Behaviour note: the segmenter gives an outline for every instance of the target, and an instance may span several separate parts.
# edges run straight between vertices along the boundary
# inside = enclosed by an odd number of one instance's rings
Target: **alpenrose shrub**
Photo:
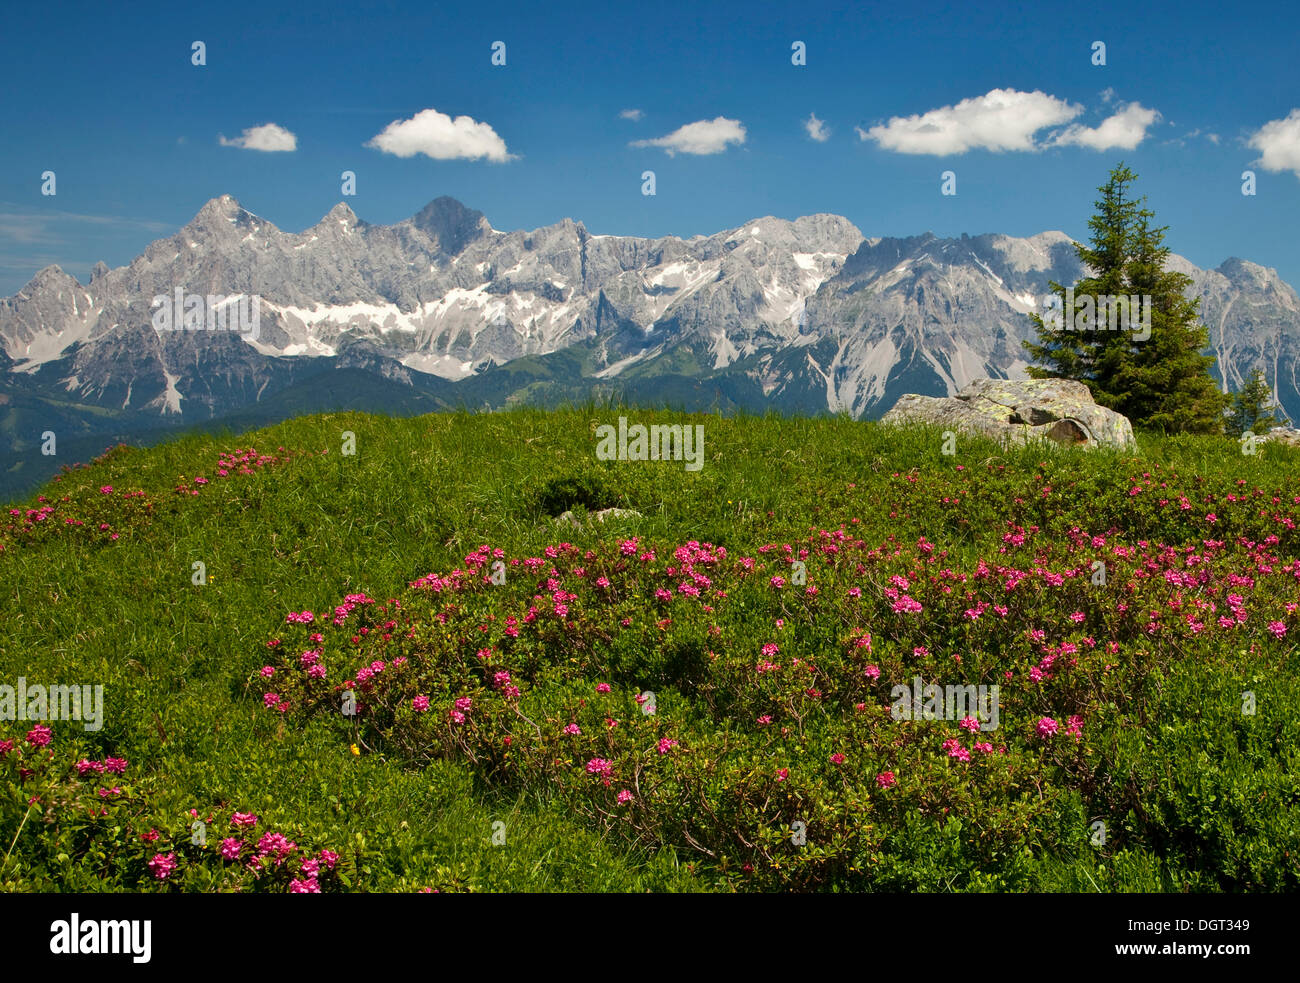
[[[351,863],[327,848],[307,848],[282,831],[270,829],[256,814],[223,807],[177,815],[160,814],[151,801],[149,789],[131,780],[129,762],[123,758],[87,756],[78,741],[55,734],[55,727],[38,723],[25,732],[0,733],[0,828],[17,830],[0,865],[0,886],[14,891],[54,891],[155,890],[314,893],[347,888]]]
[[[742,889],[1032,889],[1035,860],[1144,849],[1196,872],[1195,889],[1300,886],[1300,786],[1253,788],[1255,774],[1276,775],[1300,736],[1294,715],[1244,715],[1243,683],[1289,664],[1294,674],[1300,565],[1293,552],[1295,503],[1276,499],[1260,514],[1279,534],[1168,545],[1073,527],[1049,542],[1037,527],[1006,523],[997,552],[960,561],[940,542],[866,541],[854,534],[858,520],[741,554],[707,543],[659,544],[632,537],[584,550],[562,541],[526,558],[483,544],[448,574],[422,576],[398,599],[349,594],[333,612],[291,611],[257,677],[267,715],[330,717],[354,753],[380,752],[415,766],[441,757],[466,762],[486,787],[553,793],[595,828],[633,844],[682,850],[726,884]],[[998,729],[981,731],[979,719],[897,719],[897,688],[922,684],[999,687]],[[1198,774],[1205,756],[1234,761],[1234,771]]]
[[[45,495],[37,496],[35,506],[26,508],[9,507],[0,516],[0,553],[13,546],[29,545],[61,537],[73,537],[84,546],[115,544],[121,535],[149,526],[158,510],[158,502],[140,488],[124,488],[106,484],[98,487],[86,486],[53,499]],[[191,476],[180,475],[173,490],[181,502],[200,495],[217,483],[250,477],[267,468],[281,465],[304,453],[279,447],[275,453],[263,453],[249,446],[220,452],[209,468]],[[97,465],[124,456],[131,450],[121,444],[94,460]],[[65,467],[63,474],[55,478],[56,483],[80,469]]]

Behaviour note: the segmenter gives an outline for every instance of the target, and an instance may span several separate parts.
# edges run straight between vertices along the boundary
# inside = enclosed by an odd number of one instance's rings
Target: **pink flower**
[[[658,743],[658,751],[660,755],[667,754],[672,747],[678,746],[678,741],[666,738],[661,738]]]
[[[878,786],[882,789],[893,787],[896,783],[896,777],[892,771],[886,771],[877,775],[875,780]]]
[[[1287,631],[1285,623],[1281,621],[1273,621],[1268,624],[1267,628],[1277,639],[1281,639],[1286,635]]]
[[[320,852],[320,860],[325,864],[327,869],[333,870],[339,858],[338,854],[326,849]]]
[[[779,647],[774,643],[767,643],[761,647],[761,654],[766,657],[771,657],[779,653]]]
[[[147,864],[157,879],[165,879],[172,873],[176,866],[175,855],[172,853],[164,854],[158,853]]]
[[[772,722],[772,718],[770,714],[766,714],[758,717],[756,722],[760,725],[767,725]]]
[[[1081,736],[1083,723],[1082,717],[1078,715],[1073,715],[1068,718],[1066,732],[1071,735],[1076,737]]]
[[[602,694],[609,693],[611,689],[608,683],[599,683],[596,687],[596,691]]]
[[[617,796],[617,801],[619,805],[625,805],[633,800],[632,792],[626,789],[622,789]]]
[[[234,812],[231,818],[231,825],[238,827],[250,827],[256,824],[258,820],[256,815],[252,813],[244,813]]]
[[[868,665],[863,674],[874,682],[880,678],[880,671],[878,667],[874,665]]]
[[[112,494],[114,488],[110,485],[105,485],[107,486],[103,486],[99,489],[101,493],[107,495]]]
[[[776,773],[777,781],[784,781],[788,779],[789,772],[789,768],[781,768]]]
[[[837,765],[843,764],[845,760],[844,754],[837,752],[830,755],[830,761]]]
[[[612,765],[606,759],[600,758],[593,758],[587,762],[586,767],[587,774],[596,775],[608,775],[612,770]]]
[[[429,711],[430,702],[428,695],[418,695],[412,699],[411,703],[413,711],[421,713]]]
[[[310,877],[305,880],[295,879],[290,882],[289,893],[297,894],[300,893],[313,893],[317,894],[321,893],[319,885],[315,877]]]
[[[1040,738],[1046,739],[1056,734],[1058,728],[1058,724],[1054,719],[1047,717],[1043,717],[1038,720],[1036,727],[1037,733]]]
[[[581,729],[577,723],[571,723],[564,728],[563,733],[570,735],[577,736],[581,735]]]
[[[26,736],[27,742],[33,747],[43,747],[49,745],[52,739],[52,732],[49,727],[42,725],[37,725],[28,732]]]
[[[979,731],[980,725],[977,719],[969,714],[959,722],[959,727],[963,728],[972,733]]]
[[[263,678],[268,679],[274,676],[275,672],[275,668],[273,666],[267,665],[260,670],[260,676]]]
[[[227,860],[234,860],[238,859],[243,849],[243,842],[234,836],[223,839],[220,852],[222,857]]]

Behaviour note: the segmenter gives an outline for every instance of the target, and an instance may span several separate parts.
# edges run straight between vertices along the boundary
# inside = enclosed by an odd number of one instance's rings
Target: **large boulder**
[[[1131,447],[1135,444],[1130,421],[1123,415],[1095,404],[1086,384],[1064,379],[1021,380],[975,379],[953,397],[933,397],[905,394],[881,420],[885,423],[923,422],[948,427],[964,433],[986,436],[1007,443],[1022,444],[1037,438],[1069,445]]]
[[[1272,428],[1264,434],[1258,436],[1257,441],[1263,443],[1275,443],[1295,447],[1300,447],[1300,429],[1282,426]]]

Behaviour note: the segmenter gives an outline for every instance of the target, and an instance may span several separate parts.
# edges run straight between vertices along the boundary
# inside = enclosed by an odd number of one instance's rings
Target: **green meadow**
[[[102,728],[53,719],[47,744],[25,719],[0,720],[0,886],[7,891],[1244,891],[1300,888],[1300,480],[1300,453],[1266,445],[1251,457],[1233,440],[1139,434],[1139,451],[1012,448],[963,438],[949,457],[938,431],[827,418],[729,417],[589,407],[394,418],[355,413],[306,416],[249,433],[188,436],[144,450],[118,448],[7,506],[0,528],[0,684],[103,686]],[[1001,687],[999,726],[984,733],[958,719],[897,720],[892,687],[914,681]],[[597,427],[632,422],[703,426],[703,462],[599,460]],[[311,678],[301,654],[313,650],[329,672]],[[600,523],[592,514],[609,507],[640,513]],[[359,714],[340,712],[345,690],[360,698]],[[346,597],[365,597],[334,623]]]

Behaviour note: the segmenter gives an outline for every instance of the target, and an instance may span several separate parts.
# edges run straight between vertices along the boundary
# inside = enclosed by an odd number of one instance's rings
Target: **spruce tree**
[[[1140,341],[1134,332],[1120,332],[1128,343],[1117,354],[1107,373],[1111,388],[1117,395],[1113,408],[1144,426],[1169,433],[1221,433],[1228,396],[1220,390],[1211,373],[1216,359],[1203,353],[1209,343],[1209,330],[1199,322],[1199,297],[1188,298],[1186,292],[1193,282],[1190,276],[1164,268],[1171,251],[1163,242],[1167,227],[1151,226],[1152,212],[1144,208],[1138,212],[1127,271],[1128,293],[1150,306],[1150,337]]]
[[[1051,324],[1039,314],[1031,314],[1038,340],[1023,342],[1033,361],[1047,367],[1030,366],[1027,371],[1032,378],[1065,378],[1085,382],[1098,404],[1113,407],[1116,397],[1109,387],[1107,350],[1116,345],[1118,332],[1109,332],[1104,318],[1090,317],[1084,312],[1065,311]],[[1102,296],[1124,294],[1126,266],[1139,207],[1129,190],[1137,176],[1121,163],[1111,171],[1108,181],[1098,189],[1102,196],[1093,203],[1097,211],[1089,221],[1091,232],[1090,245],[1074,242],[1075,253],[1088,273],[1073,286],[1077,296]],[[1066,286],[1052,281],[1049,289],[1065,304]]]
[[[1202,353],[1208,343],[1208,331],[1198,322],[1199,298],[1187,299],[1185,292],[1192,282],[1186,275],[1164,268],[1171,251],[1163,242],[1167,227],[1152,226],[1153,213],[1130,190],[1137,176],[1121,162],[1111,171],[1089,224],[1092,234],[1090,247],[1075,243],[1076,252],[1089,274],[1075,284],[1075,296],[1094,298],[1096,313],[1066,311],[1063,325],[1050,324],[1040,315],[1032,315],[1038,340],[1022,343],[1038,366],[1028,369],[1034,378],[1067,378],[1085,382],[1098,403],[1128,416],[1135,424],[1169,432],[1220,433],[1228,397],[1219,390],[1210,372],[1215,359]],[[1140,308],[1130,309],[1126,320],[1121,314],[1119,330],[1112,330],[1100,297],[1140,297]],[[1064,300],[1065,288],[1053,282],[1050,288]],[[1150,317],[1150,338],[1139,330]]]
[[[1290,421],[1273,413],[1279,406],[1272,398],[1272,392],[1261,370],[1256,368],[1239,391],[1231,396],[1231,411],[1225,426],[1226,434],[1235,438],[1248,431],[1259,435],[1267,432],[1271,427],[1288,425]]]

